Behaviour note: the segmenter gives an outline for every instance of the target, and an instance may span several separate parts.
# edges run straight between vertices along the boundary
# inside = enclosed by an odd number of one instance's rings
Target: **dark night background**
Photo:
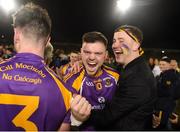
[[[105,34],[109,40],[110,45],[112,41],[113,30],[119,26],[123,24],[129,24],[137,26],[142,30],[144,34],[143,48],[153,48],[174,49],[178,49],[178,45],[180,40],[179,34],[179,28],[180,22],[179,18],[180,14],[180,4],[179,0],[132,0],[133,4],[131,8],[123,14],[115,11],[116,5],[116,0],[31,0],[35,3],[42,5],[43,7],[47,9],[52,19],[53,26],[52,29],[52,42],[62,42],[81,43],[81,37],[85,32],[92,31],[99,31]],[[0,30],[1,42],[2,40],[2,35],[4,35],[3,41],[10,43],[12,43],[13,34],[12,25],[11,27],[12,21],[11,17],[12,11],[10,14],[6,14],[0,7]],[[26,3],[30,0],[16,0],[18,6]]]

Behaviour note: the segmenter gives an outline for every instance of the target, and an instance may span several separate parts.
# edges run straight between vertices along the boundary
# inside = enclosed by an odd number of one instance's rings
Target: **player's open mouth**
[[[97,65],[96,63],[92,62],[91,63],[87,63],[89,67],[93,68],[94,67]]]
[[[121,54],[123,54],[123,51],[121,50],[114,50],[114,53],[118,55]]]

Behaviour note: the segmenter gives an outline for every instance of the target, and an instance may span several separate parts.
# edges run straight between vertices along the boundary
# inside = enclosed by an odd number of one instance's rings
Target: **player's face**
[[[115,57],[117,63],[125,65],[129,63],[129,61],[132,57],[133,48],[134,40],[129,37],[124,31],[119,31],[121,32],[115,32],[114,34],[112,47]]]
[[[101,68],[101,67],[103,64],[106,58],[106,53],[107,55],[105,45],[101,42],[88,43],[84,42],[82,46],[81,51],[82,61],[88,74],[92,76],[96,74]]]
[[[78,61],[78,54],[72,52],[70,55],[70,61],[73,63],[77,61]]]
[[[176,70],[178,67],[177,61],[175,60],[171,60],[170,64],[173,69]]]
[[[169,63],[165,61],[160,61],[159,64],[159,66],[162,72],[163,72],[170,69],[170,63]]]

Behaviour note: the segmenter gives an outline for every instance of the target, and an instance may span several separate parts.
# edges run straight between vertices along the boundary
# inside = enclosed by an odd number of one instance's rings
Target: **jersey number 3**
[[[25,106],[13,119],[12,121],[13,123],[16,127],[20,127],[26,130],[27,131],[38,131],[38,129],[36,125],[36,124],[31,121],[28,121],[28,118],[35,112],[38,107],[39,103],[39,97],[37,96],[27,96],[21,95],[5,94],[0,94],[0,104],[9,105],[18,105]]]

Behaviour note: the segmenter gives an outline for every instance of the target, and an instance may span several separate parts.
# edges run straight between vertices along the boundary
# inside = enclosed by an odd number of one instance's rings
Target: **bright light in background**
[[[8,12],[14,9],[15,7],[15,1],[13,0],[0,0],[0,6],[7,12]]]
[[[117,2],[117,6],[118,10],[123,11],[121,12],[125,12],[128,8],[129,10],[129,8],[131,5],[131,0],[118,0]]]

